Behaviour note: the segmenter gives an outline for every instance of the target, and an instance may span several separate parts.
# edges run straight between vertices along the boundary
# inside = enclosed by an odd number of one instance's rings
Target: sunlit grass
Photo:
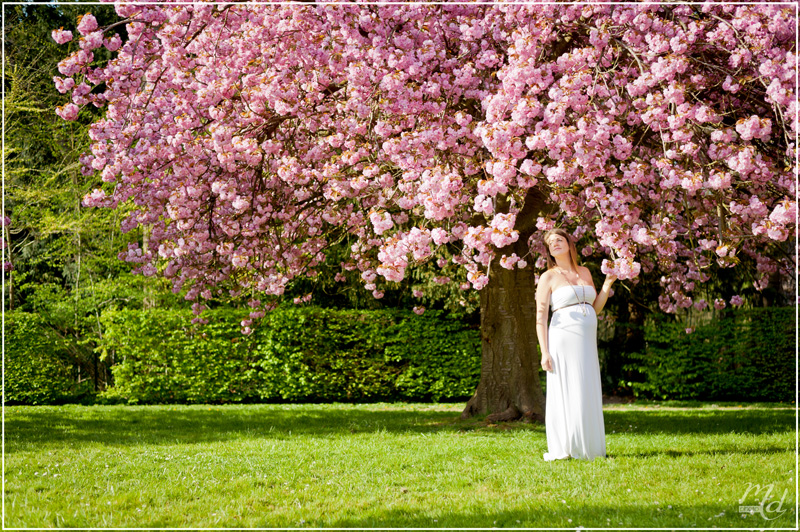
[[[5,408],[5,527],[506,527],[795,527],[795,409],[777,406],[652,404],[605,407],[608,459],[546,463],[541,459],[546,447],[544,426],[519,423],[490,425],[481,420],[459,421],[462,405],[409,405],[405,404],[327,405],[12,407]],[[766,512],[740,514],[739,505],[756,505],[763,501]],[[748,491],[748,483],[761,485],[761,492]],[[765,499],[767,485],[772,485],[769,501]]]

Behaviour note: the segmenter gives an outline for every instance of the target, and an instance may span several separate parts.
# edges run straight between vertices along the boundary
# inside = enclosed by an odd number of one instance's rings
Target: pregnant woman
[[[616,277],[608,275],[601,290],[597,294],[589,269],[578,265],[576,248],[571,236],[563,229],[552,229],[545,234],[544,240],[547,250],[548,270],[540,276],[536,290],[537,312],[537,330],[542,356],[542,367],[547,371],[546,390],[546,411],[545,415],[548,452],[544,454],[544,461],[571,458],[589,459],[606,456],[601,384],[597,347],[597,313],[601,311],[609,296],[609,291]],[[548,308],[552,308],[552,318],[548,328]]]

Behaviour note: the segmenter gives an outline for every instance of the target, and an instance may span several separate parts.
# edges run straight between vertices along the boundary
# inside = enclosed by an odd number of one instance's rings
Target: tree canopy
[[[136,264],[143,275],[163,274],[201,310],[202,302],[224,293],[253,293],[251,319],[263,316],[262,299],[276,298],[297,276],[315,276],[329,246],[347,239],[351,245],[340,276],[354,271],[377,299],[386,283],[401,281],[410,265],[426,262],[442,270],[437,282],[481,290],[490,281],[490,268],[525,268],[542,260],[538,233],[557,225],[567,227],[580,240],[583,256],[604,258],[602,270],[633,282],[644,272],[660,275],[660,307],[666,311],[710,304],[692,293],[719,268],[754,265],[756,288],[765,287],[772,272],[796,268],[784,245],[796,233],[796,18],[792,6],[780,4],[736,5],[575,4],[519,5],[362,5],[327,3],[310,5],[194,4],[116,5],[121,21],[102,28],[90,13],[80,18],[78,47],[60,63],[56,87],[71,98],[56,111],[65,120],[75,120],[89,104],[105,108],[105,115],[90,126],[91,149],[81,157],[85,175],[97,174],[104,183],[83,199],[86,206],[129,207],[122,230],[145,227],[146,247],[133,242],[119,257]],[[101,46],[117,53],[107,64],[95,65],[94,54]],[[58,28],[52,37],[63,45],[75,36]],[[517,241],[528,242],[529,253],[510,252]],[[125,39],[114,32],[125,23]]]

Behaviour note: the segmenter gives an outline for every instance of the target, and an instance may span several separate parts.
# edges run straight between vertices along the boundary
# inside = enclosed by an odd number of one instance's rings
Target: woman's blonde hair
[[[544,234],[543,241],[545,245],[545,253],[547,261],[547,266],[548,270],[554,268],[556,264],[555,258],[550,254],[548,242],[551,237],[556,235],[564,237],[568,244],[571,262],[576,271],[578,270],[579,259],[574,239],[568,232],[560,228],[555,228],[548,231]]]

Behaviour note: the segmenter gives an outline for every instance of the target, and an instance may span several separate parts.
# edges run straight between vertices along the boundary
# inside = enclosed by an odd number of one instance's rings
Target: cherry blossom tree
[[[101,29],[90,13],[80,18],[78,47],[60,63],[55,87],[71,99],[55,112],[70,121],[88,104],[105,107],[105,118],[91,125],[92,149],[81,158],[86,172],[97,173],[103,184],[84,199],[85,205],[125,209],[124,230],[143,225],[148,237],[119,255],[146,276],[164,275],[201,310],[211,298],[253,293],[251,318],[241,323],[245,333],[299,276],[315,277],[331,245],[346,238],[352,244],[340,278],[353,271],[377,299],[386,285],[403,279],[409,268],[425,263],[443,271],[438,281],[480,291],[483,362],[480,384],[463,415],[490,413],[491,419],[542,418],[545,403],[539,383],[534,303],[535,267],[543,267],[541,232],[555,226],[566,227],[579,239],[581,254],[602,262],[602,271],[636,284],[642,271],[661,273],[660,307],[667,312],[710,304],[692,294],[719,267],[734,267],[745,259],[757,264],[756,287],[763,287],[775,270],[794,271],[794,259],[779,252],[796,233],[796,20],[792,4],[735,4],[355,5],[347,2],[304,5],[116,4],[128,34],[124,42],[111,26]],[[104,46],[118,55],[104,67],[93,66],[93,50]],[[75,37],[61,28],[52,34],[62,44]]]

